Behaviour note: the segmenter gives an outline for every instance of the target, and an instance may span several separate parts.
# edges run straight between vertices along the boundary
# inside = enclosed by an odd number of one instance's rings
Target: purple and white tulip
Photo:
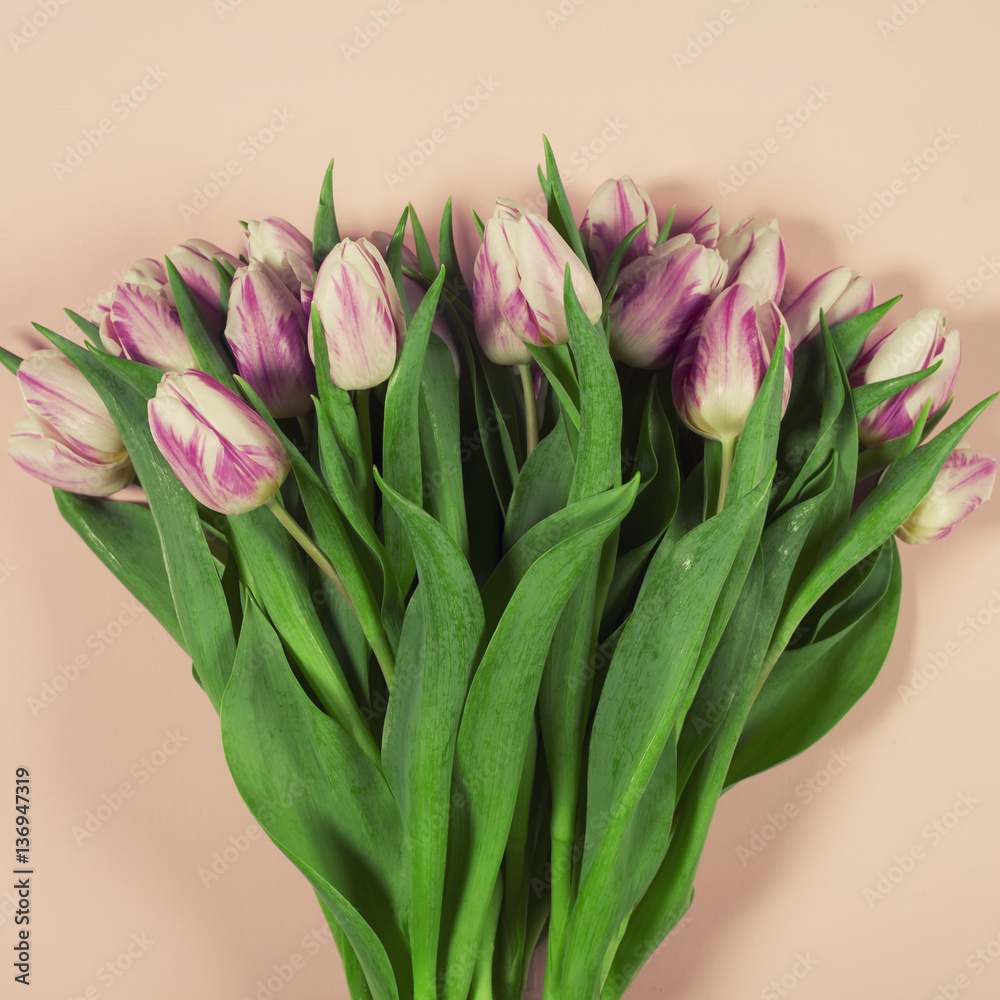
[[[17,377],[29,413],[17,422],[9,441],[9,455],[22,469],[51,486],[75,493],[94,496],[107,496],[127,486],[135,476],[121,437],[100,397],[83,375],[60,351],[44,349],[31,353],[19,366]]]
[[[690,429],[704,437],[730,443],[739,437],[762,384],[784,320],[776,306],[771,301],[758,306],[754,290],[742,283],[726,288],[710,305],[698,326],[685,339],[673,368],[671,388],[677,413]],[[787,407],[791,389],[793,354],[786,335],[782,405],[782,415]]]
[[[307,339],[308,324],[300,302],[275,272],[254,258],[237,270],[230,289],[229,308],[225,333],[240,375],[249,383],[275,417],[299,416],[312,410],[312,395],[316,389],[315,370],[309,354]]]
[[[193,371],[164,374],[148,407],[150,429],[155,443],[178,478],[194,497],[207,507],[228,515],[244,513],[264,504],[275,494],[290,470],[290,461],[281,443],[261,417],[237,395],[206,373]]]
[[[850,268],[843,266],[829,270],[809,283],[795,299],[783,309],[793,347],[797,347],[820,333],[820,311],[824,313],[828,326],[832,327],[836,324],[859,315],[873,308],[875,303],[875,292],[873,282]]]
[[[698,244],[691,234],[683,234],[669,240],[623,269],[619,277],[617,292],[608,312],[610,327],[610,351],[615,358],[637,368],[652,369],[663,367],[674,359],[686,334],[708,306],[713,294],[724,286],[727,270],[726,263],[716,251]]]
[[[597,188],[589,204],[580,226],[581,233],[593,256],[598,272],[602,271],[622,239],[640,223],[645,223],[624,255],[622,267],[651,252],[656,243],[658,232],[655,208],[646,191],[627,176],[616,180],[608,179]]]
[[[922,544],[941,539],[991,496],[996,474],[996,463],[994,459],[966,448],[957,448],[946,460],[932,487],[896,533],[901,540],[913,544]]]
[[[456,376],[460,376],[461,366],[458,349],[439,305],[432,320],[431,332],[440,338],[448,347],[452,355]],[[419,308],[424,296],[424,287],[417,281],[404,273],[402,281],[405,298],[411,315]],[[377,249],[385,260],[392,237],[389,233],[382,231],[373,231],[368,238]],[[401,262],[403,267],[415,271],[419,271],[419,261],[415,253],[404,243],[401,247]]]
[[[758,304],[770,301],[779,302],[784,286],[786,271],[785,251],[776,219],[764,220],[749,217],[731,228],[718,239],[717,250],[729,265],[728,284],[745,284],[756,291]]]
[[[330,376],[334,383],[343,389],[367,389],[385,382],[392,373],[406,330],[402,304],[387,265],[375,245],[363,237],[356,241],[346,238],[329,252],[317,274],[313,303],[318,310],[329,352]],[[312,336],[310,331],[309,346],[312,352]]]
[[[262,221],[250,220],[247,225],[246,235],[248,260],[256,260],[270,267],[294,294],[301,299],[303,287],[311,292],[314,282],[313,250],[312,241],[293,225],[285,220],[277,217],[270,217]]]
[[[509,199],[497,198],[493,215],[486,223],[482,245],[477,255],[474,270],[473,296],[476,331],[485,355],[498,363],[528,363],[531,354],[525,349],[519,353],[510,341],[510,334],[524,342],[540,346],[567,343],[568,335],[563,296],[564,272],[569,263],[571,282],[585,314],[594,323],[600,318],[602,309],[601,295],[588,269],[545,218]],[[510,354],[516,354],[520,360],[510,361]]]
[[[911,431],[927,400],[933,400],[928,417],[933,417],[952,397],[962,355],[958,330],[945,331],[945,316],[941,310],[929,307],[881,337],[859,357],[850,379],[852,387],[881,381],[927,369],[940,360],[942,365],[935,373],[897,394],[874,409],[859,422],[859,437],[862,443],[870,447],[904,436]]]
[[[713,249],[717,248],[720,232],[720,215],[718,207],[713,205],[704,211],[691,225],[688,231],[700,245]]]
[[[221,308],[221,277],[213,258],[225,261],[235,268],[241,267],[242,261],[208,241],[197,239],[192,239],[174,247],[166,256],[174,265],[203,311],[212,331],[220,334],[224,320]]]

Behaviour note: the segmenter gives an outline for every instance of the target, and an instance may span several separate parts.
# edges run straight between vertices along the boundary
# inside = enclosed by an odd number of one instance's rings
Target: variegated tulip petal
[[[658,235],[656,212],[648,193],[629,177],[607,180],[599,186],[592,197],[580,226],[581,233],[593,256],[598,272],[602,270],[623,238],[640,223],[645,223],[625,254],[622,267],[652,251]]]
[[[163,295],[146,286],[123,284],[116,288],[111,314],[116,337],[127,357],[165,371],[180,371],[195,366],[196,360],[182,328],[176,311]]]

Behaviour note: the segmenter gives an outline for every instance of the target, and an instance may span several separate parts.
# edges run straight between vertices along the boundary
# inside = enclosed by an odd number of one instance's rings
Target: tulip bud
[[[365,389],[384,383],[392,373],[405,333],[405,321],[401,301],[388,268],[375,246],[366,239],[345,239],[330,251],[317,274],[313,302],[319,313],[329,351],[330,376],[334,383],[344,389]],[[312,352],[312,336],[310,331],[309,346]]]
[[[204,372],[192,371],[164,374],[148,407],[150,429],[155,443],[178,478],[195,498],[209,508],[229,515],[247,512],[267,502],[278,489],[290,470],[290,461],[281,443],[261,417],[233,392]]]
[[[789,333],[792,345],[796,347],[820,333],[820,311],[824,313],[827,323],[830,327],[870,310],[875,305],[875,294],[873,282],[852,269],[841,266],[828,271],[813,280],[803,290],[782,312],[789,325]]]
[[[876,407],[859,422],[859,437],[862,443],[870,447],[904,436],[910,432],[928,399],[933,400],[929,415],[933,416],[951,399],[960,364],[961,350],[958,330],[952,330],[945,334],[945,317],[940,309],[923,309],[913,318],[902,323],[894,330],[878,339],[858,360],[850,379],[852,387],[881,381],[924,370],[941,360],[941,366],[936,372]]]
[[[966,448],[957,448],[947,459],[939,472],[931,489],[895,534],[902,540],[912,544],[922,544],[941,539],[985,501],[990,498],[996,475],[996,463],[994,459]]]
[[[720,231],[720,215],[718,207],[713,205],[708,208],[693,222],[688,230],[698,244],[713,249],[717,248]]]
[[[260,261],[274,271],[294,294],[301,299],[301,289],[304,284],[312,289],[314,272],[312,241],[293,225],[282,218],[273,217],[260,221],[252,220],[248,222],[246,233],[248,259]]]
[[[658,229],[655,209],[646,191],[627,176],[616,180],[608,179],[598,187],[591,200],[580,226],[581,233],[593,256],[598,272],[602,271],[621,240],[639,224],[645,223],[626,252],[622,262],[622,267],[652,251],[658,237]]]
[[[275,417],[299,416],[312,409],[311,396],[316,390],[315,371],[309,355],[307,340],[308,325],[299,300],[269,267],[253,259],[237,270],[230,289],[229,308],[225,333],[240,375],[249,383]]]
[[[758,303],[780,301],[784,285],[786,268],[784,247],[779,232],[777,219],[761,220],[751,217],[731,227],[718,241],[717,250],[729,265],[728,283],[748,285],[756,291]]]
[[[723,286],[726,275],[726,264],[716,251],[697,244],[691,234],[683,234],[667,241],[625,268],[619,276],[618,290],[608,312],[610,324],[610,351],[615,358],[638,368],[653,369],[662,367],[674,359],[684,337],[708,305],[712,294]]]
[[[438,336],[448,347],[452,355],[456,376],[460,376],[461,368],[460,358],[457,347],[439,306],[435,311],[432,321],[431,332]],[[417,281],[404,273],[402,280],[404,294],[411,315],[415,313],[423,299],[425,288]],[[391,240],[391,235],[383,231],[373,231],[368,238],[385,260]],[[415,271],[419,271],[419,261],[415,253],[404,243],[401,247],[401,262],[403,267]]]
[[[243,263],[237,258],[208,241],[197,239],[192,239],[176,246],[166,255],[176,268],[205,314],[211,330],[215,333],[221,332],[224,320],[221,308],[221,277],[213,258],[224,260],[237,269]]]
[[[739,437],[764,379],[781,327],[786,325],[777,307],[771,301],[758,306],[754,290],[740,283],[726,288],[710,305],[698,325],[684,340],[673,369],[671,388],[677,413],[687,426],[701,436],[725,442]],[[791,386],[793,355],[785,337],[782,415],[787,407]]]
[[[600,318],[602,309],[601,295],[588,269],[559,235],[553,226],[541,216],[508,199],[497,198],[493,216],[486,222],[482,246],[475,261],[473,295],[477,334],[485,354],[499,363],[511,363],[509,356],[514,353],[521,359],[513,363],[528,363],[530,352],[513,350],[510,334],[525,342],[541,346],[567,343],[568,335],[563,296],[565,266],[569,264],[572,284],[585,314],[594,323]]]
[[[17,424],[9,442],[9,454],[22,469],[51,486],[72,492],[94,496],[106,496],[116,492],[132,481],[134,472],[121,437],[100,397],[83,375],[61,352],[52,349],[34,351],[19,366],[17,376],[28,412]]]

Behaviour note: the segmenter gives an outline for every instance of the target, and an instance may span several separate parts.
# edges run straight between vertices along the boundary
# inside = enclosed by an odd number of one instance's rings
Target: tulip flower
[[[796,347],[819,334],[820,330],[820,310],[824,314],[829,327],[870,310],[875,304],[874,282],[848,267],[838,267],[824,273],[810,282],[790,304],[782,309],[789,326],[789,334],[792,345]]]
[[[230,289],[229,308],[225,334],[240,374],[258,394],[275,417],[299,416],[312,409],[311,397],[316,388],[314,367],[309,355],[307,336],[308,325],[299,300],[272,269],[252,258],[250,263],[237,269]]]
[[[665,242],[631,264],[620,272],[617,294],[608,311],[610,326],[610,350],[614,357],[635,367],[647,369],[659,368],[673,360],[685,335],[708,305],[712,296],[724,283],[727,271],[725,263],[716,251],[696,243],[693,235],[683,234]]]
[[[439,306],[432,320],[431,332],[438,336],[448,347],[452,355],[456,376],[460,377],[461,367],[460,358],[457,347]],[[405,298],[411,314],[415,313],[423,299],[424,289],[420,283],[404,273],[402,281]],[[389,245],[391,241],[391,235],[383,231],[373,231],[368,239],[378,250],[385,261]],[[419,272],[419,261],[415,253],[404,243],[401,247],[401,263],[404,268]]]
[[[945,317],[940,309],[923,309],[915,316],[880,338],[859,358],[850,378],[852,387],[881,381],[927,369],[940,360],[941,366],[936,372],[876,407],[859,422],[859,437],[863,444],[870,447],[904,436],[911,431],[927,401],[932,400],[929,416],[933,416],[951,399],[960,364],[961,352],[958,330],[945,331]]]
[[[751,216],[729,229],[718,241],[716,248],[729,265],[728,284],[746,284],[756,291],[758,304],[770,301],[779,303],[784,285],[786,268],[784,247],[779,232],[777,219],[759,220]]]
[[[214,257],[228,262],[233,268],[241,267],[242,261],[208,241],[197,239],[192,239],[176,246],[166,255],[176,268],[201,307],[213,333],[220,333],[223,326],[223,317],[221,309],[221,278]]]
[[[83,375],[61,352],[52,349],[34,351],[19,365],[17,377],[29,414],[18,421],[9,441],[9,454],[22,469],[51,486],[76,493],[94,496],[107,496],[127,486],[135,476],[121,437],[100,397]]]
[[[499,363],[508,363],[510,333],[525,342],[540,346],[567,343],[568,335],[563,296],[565,267],[569,264],[572,285],[585,314],[594,323],[600,318],[602,309],[601,295],[588,269],[545,218],[509,199],[497,198],[493,216],[486,222],[482,246],[475,261],[473,293],[475,324],[485,355]],[[527,364],[531,355],[525,350],[520,356],[519,364]]]
[[[985,501],[990,498],[996,475],[996,463],[994,459],[966,448],[957,448],[946,460],[931,489],[895,534],[902,540],[912,544],[922,544],[941,539]]]
[[[164,374],[148,407],[149,424],[154,441],[175,474],[194,497],[205,506],[228,515],[243,513],[270,501],[290,471],[290,461],[281,443],[262,418],[236,394],[204,372],[190,371]]]
[[[713,249],[717,248],[720,231],[720,214],[717,206],[710,206],[693,222],[688,230],[698,244]]]
[[[622,239],[640,223],[645,223],[626,252],[622,262],[622,267],[652,251],[658,237],[658,229],[655,209],[647,192],[628,177],[623,177],[617,180],[608,179],[599,186],[592,197],[580,226],[581,233],[593,256],[598,272],[602,271]]]
[[[334,383],[344,389],[367,389],[385,382],[392,373],[405,333],[405,322],[402,304],[387,265],[374,245],[364,237],[356,241],[346,238],[329,252],[317,274],[313,302],[319,314],[329,352],[330,376]],[[312,352],[312,336],[310,332],[309,347]]]
[[[771,301],[758,306],[753,289],[737,283],[724,290],[710,305],[699,324],[683,342],[672,372],[672,393],[677,413],[687,426],[702,437],[731,443],[740,436],[754,401],[762,385],[781,327],[786,325],[781,313]],[[782,412],[787,407],[791,386],[793,355],[786,338]]]
[[[302,298],[302,287],[312,290],[314,274],[312,241],[293,225],[285,220],[277,217],[271,217],[261,221],[252,220],[248,222],[246,232],[248,260],[256,260],[266,265],[279,276],[295,296]]]

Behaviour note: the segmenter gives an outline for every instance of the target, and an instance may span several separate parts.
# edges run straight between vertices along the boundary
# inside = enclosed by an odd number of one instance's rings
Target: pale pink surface
[[[429,231],[451,192],[469,280],[474,239],[469,207],[487,216],[497,194],[538,205],[534,174],[544,130],[557,152],[578,218],[603,179],[628,174],[649,190],[661,219],[674,202],[685,225],[715,201],[725,229],[750,213],[780,218],[792,295],[820,272],[844,263],[873,278],[880,296],[906,294],[889,318],[938,304],[962,332],[964,360],[953,413],[959,413],[1000,385],[996,93],[1000,10],[984,0],[953,4],[714,2],[579,2],[483,4],[402,0],[363,50],[342,50],[388,0],[331,4],[177,0],[169,14],[122,0],[67,4],[16,50],[11,40],[44,6],[19,0],[4,6],[0,95],[6,155],[0,162],[0,342],[22,353],[40,344],[29,319],[64,330],[63,305],[82,311],[135,260],[199,236],[235,252],[242,244],[237,220],[279,215],[309,231],[323,170],[333,154],[340,227],[353,237],[392,227],[409,199]],[[48,490],[0,458],[0,613],[5,643],[0,775],[24,764],[33,770],[34,996],[112,995],[118,1000],[249,997],[296,954],[305,964],[277,994],[283,1000],[346,995],[334,946],[303,941],[324,922],[304,878],[264,839],[256,840],[206,889],[198,875],[252,823],[226,771],[216,718],[182,654],[145,612],[128,625],[130,597],[59,518]],[[965,974],[963,998],[998,995],[1000,961],[969,968],[966,957],[998,944],[1000,789],[996,717],[1000,696],[1000,505],[991,501],[939,545],[905,550],[901,628],[883,674],[854,713],[808,754],[738,787],[723,800],[706,848],[690,918],[641,974],[628,997],[691,1000],[762,996],[806,954],[819,961],[795,986],[795,997],[930,997]],[[127,781],[134,793],[98,832],[78,847],[71,831]],[[887,897],[870,906],[862,893],[916,844],[925,852]],[[27,702],[77,657],[88,666],[36,717]],[[97,973],[145,932],[153,944],[111,988]],[[58,178],[52,164],[106,118],[102,140],[78,166]],[[925,834],[969,791],[979,802],[936,846]],[[998,454],[1000,409],[990,410],[967,439],[973,448]],[[142,784],[143,761],[176,730],[188,740]],[[751,838],[787,807],[795,814],[757,856],[747,856]],[[21,409],[12,378],[0,394],[0,426],[11,428]],[[900,693],[918,670],[934,677],[913,697]],[[224,182],[216,197],[188,212],[197,190]],[[871,203],[878,217],[856,232],[845,231]],[[14,925],[4,914],[0,942],[9,956]],[[400,178],[400,157],[421,157],[427,161]],[[852,758],[832,777],[824,770],[834,753]],[[130,108],[118,94],[152,88]],[[13,824],[6,825],[0,850],[13,850]],[[679,69],[673,56],[689,47],[695,58]],[[2,996],[16,995],[5,963]]]

